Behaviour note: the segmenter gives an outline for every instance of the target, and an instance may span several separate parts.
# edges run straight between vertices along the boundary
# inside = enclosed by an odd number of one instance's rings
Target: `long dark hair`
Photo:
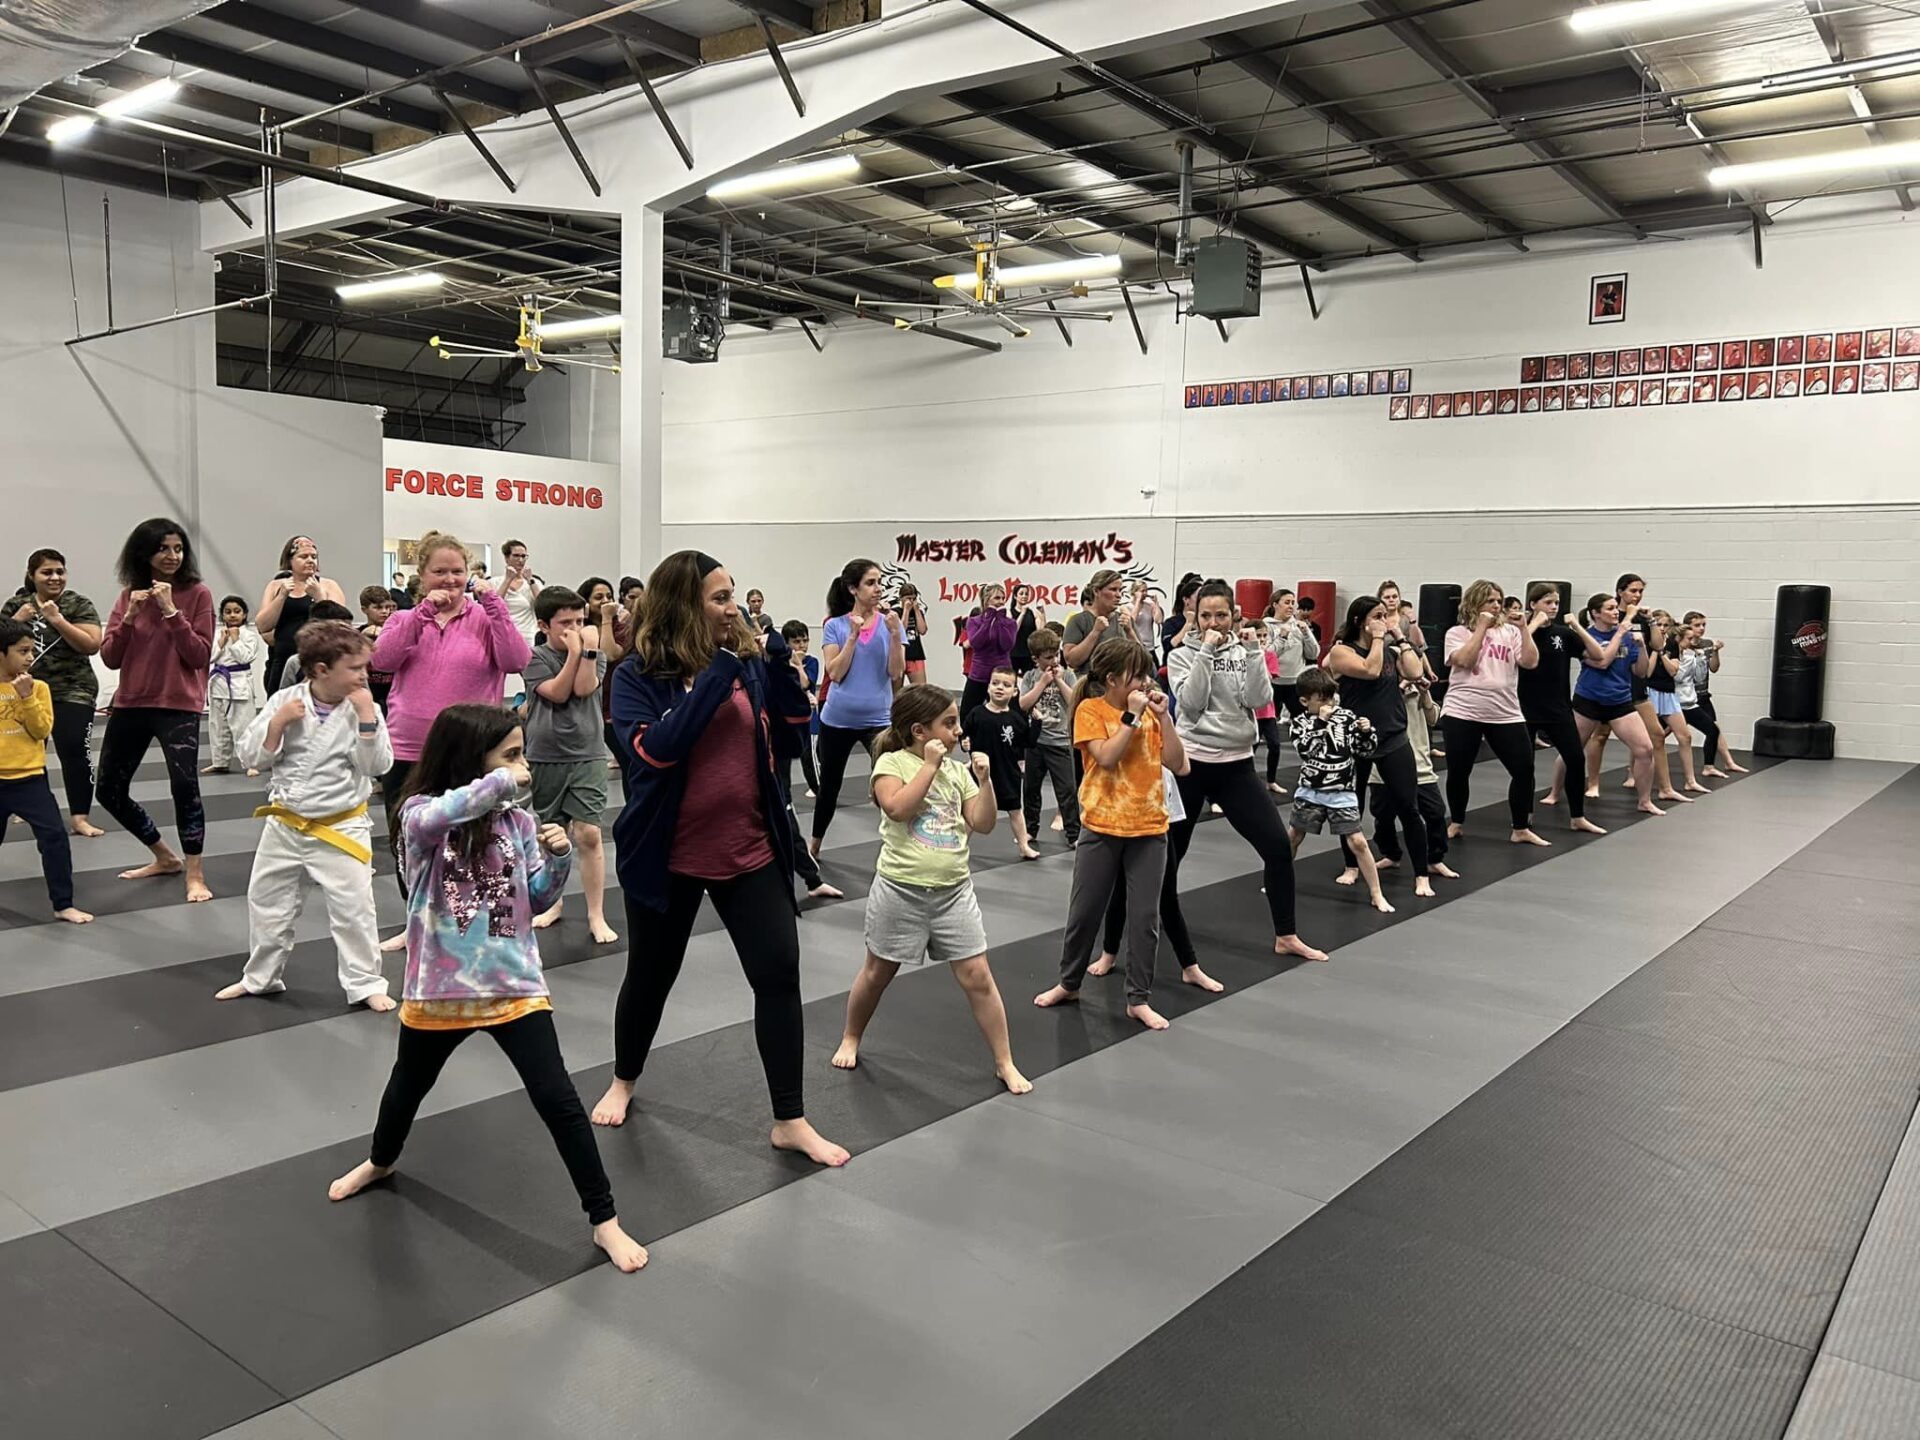
[[[502,706],[466,703],[448,706],[435,717],[399,799],[389,814],[390,835],[398,848],[402,813],[408,800],[415,796],[437,796],[473,783],[484,775],[485,757],[523,723],[518,713]],[[479,870],[494,833],[494,817],[488,814],[453,829],[447,842],[474,872]]]
[[[849,613],[854,607],[856,593],[860,583],[868,571],[880,569],[876,561],[864,558],[855,558],[847,563],[830,584],[827,596],[827,618],[834,618]]]
[[[710,558],[695,550],[682,550],[664,558],[650,575],[642,595],[633,641],[633,657],[644,672],[658,676],[688,678],[702,674],[711,663],[717,648],[705,607],[704,582],[712,567],[702,568]],[[735,608],[729,648],[744,659],[759,654],[753,633]]]
[[[64,567],[67,563],[66,558],[60,551],[44,547],[33,551],[27,559],[23,592],[30,595],[35,592],[35,583],[34,572],[48,559],[54,560]]]
[[[1370,652],[1371,644],[1361,644],[1366,619],[1375,609],[1384,608],[1378,596],[1369,594],[1355,597],[1351,602],[1337,641],[1360,653]]]
[[[191,540],[184,526],[169,518],[157,517],[142,522],[130,533],[116,562],[116,573],[124,589],[133,590],[148,588],[153,581],[151,560],[165,536],[172,534],[180,536],[183,551],[181,563],[170,584],[184,588],[201,580]]]

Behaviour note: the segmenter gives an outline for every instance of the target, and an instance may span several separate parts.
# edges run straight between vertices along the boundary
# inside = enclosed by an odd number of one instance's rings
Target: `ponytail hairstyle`
[[[1085,672],[1073,691],[1069,708],[1069,726],[1079,705],[1087,699],[1105,696],[1119,681],[1136,677],[1144,681],[1153,675],[1156,667],[1152,653],[1132,636],[1120,635],[1103,640],[1094,650],[1086,665]]]
[[[880,568],[876,561],[864,558],[855,558],[848,562],[830,584],[827,596],[827,617],[834,618],[847,614],[854,608],[857,589],[867,573]]]
[[[402,815],[407,801],[416,795],[432,797],[472,784],[483,776],[486,756],[523,725],[520,715],[502,706],[464,703],[449,706],[435,717],[399,799],[389,810],[389,833],[397,852],[400,846]],[[480,873],[494,836],[494,817],[490,813],[454,827],[444,843],[476,873]]]
[[[1616,595],[1600,592],[1591,595],[1579,618],[1581,625],[1590,626],[1598,619],[1605,604],[1610,600],[1618,600]]]
[[[1375,609],[1384,609],[1383,604],[1376,595],[1359,595],[1352,600],[1336,642],[1346,646],[1357,654],[1371,653],[1371,641],[1364,645],[1366,621]]]
[[[1239,616],[1235,593],[1225,580],[1216,578],[1205,581],[1196,587],[1193,593],[1196,621],[1200,606],[1207,598],[1224,599],[1228,605],[1230,621],[1237,621]]]
[[[1478,616],[1490,600],[1498,596],[1504,600],[1504,591],[1494,582],[1481,578],[1468,586],[1462,597],[1459,612],[1459,623],[1469,627],[1474,625]]]
[[[938,686],[924,685],[903,688],[896,696],[891,707],[889,727],[877,738],[873,752],[875,760],[884,754],[912,748],[914,727],[932,725],[957,704],[956,698],[948,691]]]

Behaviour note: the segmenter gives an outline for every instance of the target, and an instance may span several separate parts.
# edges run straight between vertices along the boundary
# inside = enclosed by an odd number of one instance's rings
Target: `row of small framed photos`
[[[1698,374],[1676,377],[1588,382],[1391,397],[1388,419],[1392,421],[1560,412],[1567,410],[1622,408],[1920,390],[1920,359],[1861,364]]]
[[[1868,362],[1920,356],[1920,325],[1670,345],[1662,345],[1522,358],[1519,375],[1523,385],[1685,373],[1736,371],[1758,368]]]
[[[1184,409],[1394,394],[1403,395],[1411,391],[1412,369],[1400,368],[1269,378],[1188,385],[1184,391]]]

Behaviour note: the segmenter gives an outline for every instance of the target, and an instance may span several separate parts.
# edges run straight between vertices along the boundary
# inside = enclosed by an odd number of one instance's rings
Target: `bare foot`
[[[1520,828],[1512,831],[1510,835],[1510,842],[1516,844],[1527,844],[1544,847],[1548,847],[1552,844],[1529,828]]]
[[[1113,954],[1104,952],[1090,965],[1087,973],[1091,976],[1102,977],[1108,975],[1113,969],[1116,959]]]
[[[69,822],[70,832],[77,837],[86,838],[97,838],[107,833],[102,829],[93,825],[88,818],[80,816],[73,816]]]
[[[1389,858],[1380,858],[1376,860],[1376,871],[1382,872],[1394,869],[1398,867],[1399,862]]]
[[[770,1135],[770,1140],[774,1148],[803,1154],[820,1165],[835,1168],[845,1165],[851,1157],[847,1150],[821,1136],[803,1116],[799,1119],[776,1121]]]
[[[607,923],[604,918],[597,920],[589,919],[589,929],[591,940],[596,944],[609,944],[617,942],[620,937]]]
[[[1729,758],[1725,765],[1726,770],[1733,774],[1745,774],[1750,773],[1748,768],[1741,765]]]
[[[377,1013],[385,1013],[395,1010],[399,1003],[386,993],[382,992],[368,996],[362,1003],[367,1010]]]
[[[1599,788],[1595,786],[1582,791],[1585,799],[1598,799],[1600,794]]]
[[[217,991],[214,998],[218,1001],[228,1001],[252,996],[254,992],[248,991],[242,982],[236,982]]]
[[[1667,812],[1657,807],[1652,800],[1642,802],[1636,807],[1640,812],[1655,816],[1664,816]]]
[[[832,1066],[845,1070],[856,1069],[860,1041],[852,1036],[844,1036],[831,1060]]]
[[[342,1201],[359,1193],[370,1185],[393,1174],[393,1166],[375,1166],[371,1161],[364,1161],[329,1185],[328,1194],[331,1201]]]
[[[1063,819],[1060,815],[1056,814],[1053,818],[1050,825],[1050,829],[1056,832],[1060,832],[1064,830],[1064,824]]]
[[[817,899],[844,899],[844,893],[838,888],[824,881],[808,890],[808,898]]]
[[[1431,862],[1428,868],[1428,875],[1436,877],[1450,879],[1460,879],[1459,873],[1442,862]]]
[[[811,837],[808,842],[808,851],[810,856],[817,861],[821,852],[821,839],[818,837]]]
[[[1209,993],[1224,993],[1225,986],[1206,973],[1198,964],[1183,967],[1181,975],[1182,981]]]
[[[223,765],[221,766],[210,765],[202,768],[199,774],[204,775],[224,774],[231,773],[229,767]]]
[[[1276,937],[1274,948],[1275,954],[1286,955],[1293,955],[1312,961],[1325,962],[1328,958],[1327,953],[1311,947],[1299,938],[1298,934]]]
[[[258,769],[250,768],[245,772],[248,778],[257,778],[261,772]]]
[[[1465,826],[1461,823],[1450,823],[1447,830],[1447,837],[1450,839],[1457,839],[1463,837],[1465,833]]]
[[[1370,897],[1370,902],[1373,908],[1384,914],[1390,914],[1395,913],[1395,908],[1385,899],[1384,895],[1376,893]]]
[[[1557,806],[1560,802],[1560,796],[1555,792],[1550,792],[1542,797],[1538,803],[1547,807]]]
[[[119,879],[132,880],[181,874],[184,870],[184,865],[176,858],[170,856],[165,859],[156,859],[142,866],[119,873]]]
[[[1631,789],[1635,788],[1635,783],[1630,775],[1622,784],[1619,788],[1626,789]]]
[[[1436,894],[1429,879],[1423,876],[1416,879],[1414,890],[1415,898],[1436,898]]]
[[[645,1267],[649,1258],[647,1250],[625,1233],[616,1218],[592,1227],[593,1242],[606,1253],[611,1263],[622,1272],[633,1273]]]
[[[1079,992],[1069,990],[1062,986],[1057,985],[1036,996],[1034,1000],[1035,1007],[1048,1008],[1079,1002]]]
[[[1715,766],[1704,767],[1701,773],[1702,778],[1718,778],[1722,779],[1729,778],[1728,773]]]
[[[405,929],[381,942],[378,948],[381,953],[394,953],[404,951],[408,942]]]
[[[185,898],[187,903],[192,904],[210,901],[214,897],[202,875],[189,874],[185,883]]]
[[[1689,782],[1683,787],[1687,792],[1698,794],[1707,794],[1712,793],[1710,788],[1695,781]]]
[[[1690,804],[1695,802],[1691,797],[1678,791],[1669,790],[1656,793],[1656,798],[1665,801]]]
[[[1287,793],[1286,788],[1277,782],[1268,782],[1268,789],[1273,793],[1283,795]]]
[[[1170,1028],[1170,1022],[1146,1003],[1127,1006],[1127,1014],[1149,1030],[1159,1031]]]
[[[1031,1092],[1034,1086],[1015,1066],[1010,1063],[1004,1066],[996,1067],[995,1075],[1012,1095],[1023,1095]]]
[[[606,1092],[591,1112],[592,1123],[603,1126],[618,1127],[625,1122],[635,1083],[616,1078],[612,1079]]]
[[[563,902],[558,902],[547,911],[535,917],[532,922],[532,928],[536,930],[543,930],[552,927],[562,918]]]
[[[1038,850],[1029,846],[1019,851],[1020,858],[1024,861],[1029,861],[1041,859],[1041,854]]]
[[[1359,878],[1359,869],[1350,867],[1343,870],[1335,879],[1335,883],[1345,886],[1355,885]]]
[[[92,914],[71,906],[54,911],[55,919],[74,924],[84,924],[89,923],[95,918]]]
[[[1603,835],[1607,833],[1605,829],[1598,826],[1583,816],[1575,818],[1570,822],[1569,828],[1574,831],[1599,835]]]

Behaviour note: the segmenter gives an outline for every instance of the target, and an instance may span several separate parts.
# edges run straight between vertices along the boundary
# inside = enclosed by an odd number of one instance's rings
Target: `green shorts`
[[[531,765],[533,807],[542,823],[563,823],[574,820],[597,824],[607,805],[609,771],[605,759],[568,763],[535,763]]]

